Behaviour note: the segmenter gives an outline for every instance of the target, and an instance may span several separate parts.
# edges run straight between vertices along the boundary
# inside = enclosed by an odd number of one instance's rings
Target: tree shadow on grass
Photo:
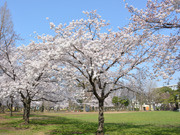
[[[50,116],[44,116],[46,117],[42,117],[42,119],[33,119],[31,120],[31,124],[49,126],[50,125],[56,125],[56,128],[50,131],[48,134],[52,135],[53,134],[66,135],[81,134],[85,135],[86,134],[95,134],[97,126],[97,123],[84,122],[84,121],[73,119],[69,119],[64,117]]]
[[[13,112],[13,116],[10,116],[9,113],[7,113],[3,116],[2,117],[6,119],[18,118],[22,118],[23,114],[21,113],[19,113]]]
[[[71,135],[76,134],[90,135],[88,134],[95,134],[95,133],[97,129],[98,125],[97,123],[89,122],[84,121],[75,119],[69,119],[64,117],[50,116],[45,116],[43,120],[41,119],[32,119],[31,122],[33,124],[45,125],[49,125],[54,124],[52,125],[57,125],[56,129],[51,130],[48,134]],[[137,125],[129,123],[105,123],[105,134],[108,135],[124,135],[128,134],[133,135],[169,135],[173,134],[178,135],[180,132],[180,127],[178,126],[175,127],[175,126],[168,125],[164,126],[159,126],[150,124],[142,125]]]
[[[49,129],[46,131],[50,131],[46,134],[53,135],[79,135],[77,134],[86,135],[92,135],[96,132],[98,125],[97,123],[82,121],[83,120],[71,119],[68,118],[57,116],[37,115],[31,115],[31,118],[30,123],[27,128],[31,128],[33,130],[38,130]],[[105,135],[172,135],[170,134],[178,135],[180,132],[180,126],[171,126],[173,125],[160,126],[149,124],[141,125],[137,125],[130,123],[105,123]],[[24,121],[22,120],[18,120],[14,121],[14,119],[12,122],[2,123],[0,123],[0,125],[9,127],[13,126],[17,129],[21,129],[24,127],[20,124]]]
[[[105,131],[107,135],[127,135],[125,134],[132,135],[172,135],[170,134],[179,135],[180,133],[180,126],[172,126],[168,125],[164,126],[159,126],[150,124],[140,125],[136,125],[128,123],[117,123],[119,124],[113,123],[106,123],[105,126]]]

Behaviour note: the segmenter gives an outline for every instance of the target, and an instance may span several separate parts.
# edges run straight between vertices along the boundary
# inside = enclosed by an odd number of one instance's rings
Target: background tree
[[[152,95],[155,93],[151,92],[158,86],[156,86],[156,82],[153,80],[147,80],[146,87],[145,85],[145,90],[146,94],[145,92],[146,98],[146,99],[145,103],[150,105],[150,110],[154,109],[155,108],[151,108],[154,107],[155,104],[154,99],[154,97],[157,95]]]
[[[177,89],[180,93],[180,77],[179,80],[177,84]]]
[[[172,89],[168,87],[164,87],[160,88],[160,89],[162,100],[163,105],[164,103],[164,110],[169,107],[169,103],[171,102],[170,99],[172,95]]]
[[[133,89],[135,90],[134,95],[134,97],[135,101],[140,103],[140,110],[143,110],[143,106],[142,108],[143,103],[145,103],[145,99],[147,99],[147,84],[149,84],[151,77],[152,77],[146,69],[141,68],[134,74],[133,75],[133,82],[135,82],[131,84],[133,84],[132,86],[132,90]],[[133,86],[134,84],[135,86]]]
[[[0,26],[0,61],[0,67],[1,71],[6,74],[13,79],[15,78],[14,71],[14,67],[12,66],[11,55],[15,46],[15,41],[16,41],[18,37],[15,33],[13,29],[13,24],[11,18],[10,12],[7,8],[7,4],[5,3],[3,7],[0,8],[0,21],[1,19]],[[7,70],[7,65],[10,69],[11,68],[8,72]],[[6,64],[6,65],[2,62],[7,61]]]
[[[11,58],[12,56],[13,48],[15,47],[15,43],[18,38],[18,37],[13,28],[13,23],[11,17],[11,15],[9,9],[7,9],[7,5],[6,3],[1,7],[0,8],[0,73],[1,71],[0,76],[4,76],[2,75],[5,74],[11,78],[14,79],[15,77],[14,70],[14,66],[13,68]],[[4,110],[3,107],[4,109],[3,105],[4,106],[1,102],[1,106],[0,109]],[[4,59],[7,62],[5,63],[4,64]],[[9,67],[9,69],[7,72],[7,67]],[[2,88],[0,92],[1,94],[2,90]]]
[[[130,102],[129,99],[125,98],[124,99],[122,98],[123,99],[120,98],[121,109],[122,108],[127,107],[128,106]]]
[[[10,112],[10,115],[12,118],[13,114],[13,109],[14,101],[14,97],[15,96],[11,95],[9,96],[9,100],[7,100],[7,104],[6,104]]]
[[[126,98],[123,98],[115,96],[112,98],[112,102],[116,108],[116,112],[117,111],[120,109],[124,109],[123,108],[128,106],[130,102],[130,100]]]
[[[115,105],[116,109],[117,112],[118,110],[119,102],[119,98],[116,96],[115,95],[112,99],[112,103]]]
[[[34,101],[46,100],[54,102],[61,101],[61,97],[57,97],[57,95],[61,95],[63,92],[59,89],[60,87],[60,81],[56,79],[57,72],[54,70],[51,64],[49,56],[44,53],[45,50],[38,50],[37,46],[35,46],[32,42],[30,45],[26,46],[22,46],[14,49],[13,53],[11,53],[12,57],[9,57],[9,61],[5,58],[3,59],[3,63],[1,64],[7,64],[6,69],[3,76],[1,76],[2,79],[1,86],[3,94],[7,96],[12,94],[13,92],[16,93],[21,96],[21,100],[23,104],[24,108],[24,112],[23,117],[25,124],[29,123],[30,110],[31,106],[31,102]],[[55,95],[57,100],[53,100]],[[11,72],[11,69],[13,69],[13,72]]]
[[[178,108],[178,102],[177,98],[178,92],[177,90],[172,90],[171,88],[167,87],[161,87],[163,88],[158,88],[153,90],[153,93],[155,93],[154,99],[156,102],[157,103],[162,103],[164,108],[162,109],[166,110],[164,109],[177,110]]]
[[[176,97],[178,94],[180,98],[180,77],[179,80],[177,84],[177,94]],[[178,104],[178,109],[180,109],[180,99],[177,99],[178,101],[177,100]]]

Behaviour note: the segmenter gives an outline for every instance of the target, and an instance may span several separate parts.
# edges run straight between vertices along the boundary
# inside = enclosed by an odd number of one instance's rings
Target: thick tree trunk
[[[97,135],[104,135],[104,100],[99,100],[99,113],[98,122],[98,126]]]
[[[31,101],[26,99],[25,98],[23,103],[24,107],[24,112],[23,117],[25,124],[29,124],[30,108],[30,105]]]

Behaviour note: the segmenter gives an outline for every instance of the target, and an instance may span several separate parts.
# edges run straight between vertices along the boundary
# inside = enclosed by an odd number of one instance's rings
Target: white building
[[[172,84],[174,85],[168,85],[160,87],[155,87],[157,88],[168,87],[172,89],[173,90],[177,90],[177,84]]]

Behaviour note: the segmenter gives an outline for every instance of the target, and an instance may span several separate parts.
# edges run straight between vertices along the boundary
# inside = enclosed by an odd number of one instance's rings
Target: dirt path
[[[67,113],[63,113],[66,114],[98,114],[98,112],[65,112]],[[118,112],[103,112],[106,114],[110,114],[123,113],[135,113],[132,111],[120,111]]]

